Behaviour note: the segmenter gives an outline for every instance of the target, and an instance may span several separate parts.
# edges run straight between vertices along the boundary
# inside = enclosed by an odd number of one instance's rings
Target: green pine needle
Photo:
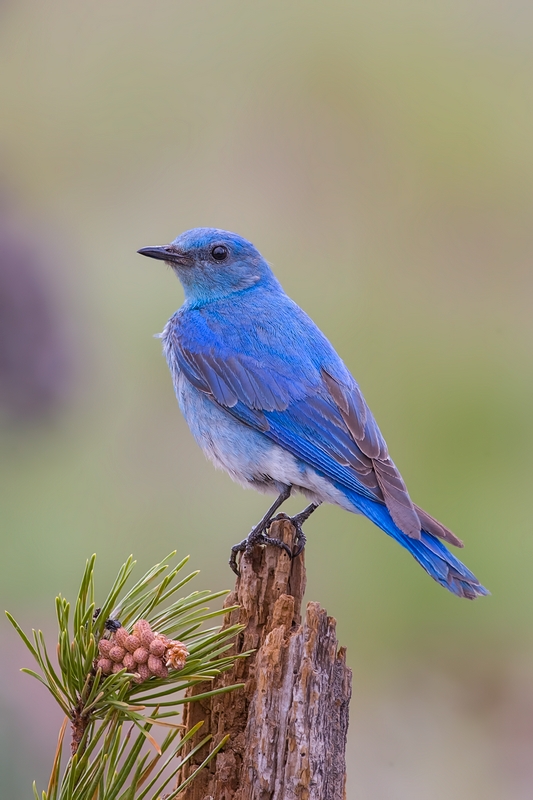
[[[175,779],[180,770],[211,737],[207,736],[176,765],[176,757],[203,723],[199,723],[185,735],[179,736],[181,726],[165,720],[176,716],[180,705],[240,688],[241,684],[206,691],[186,700],[180,693],[197,683],[209,681],[232,666],[236,658],[247,657],[248,653],[237,655],[227,654],[242,626],[234,625],[224,630],[202,627],[206,621],[224,615],[229,609],[210,611],[206,605],[227,592],[196,591],[176,600],[176,593],[197,575],[197,571],[177,580],[178,574],[189,560],[187,556],[170,570],[168,562],[175,556],[175,552],[153,567],[128,591],[123,592],[135,565],[132,555],[123,564],[101,608],[96,608],[94,584],[95,555],[87,561],[73,611],[64,597],[56,597],[56,614],[58,625],[57,667],[50,658],[42,631],[33,631],[33,643],[8,612],[7,617],[37,663],[39,672],[26,668],[22,670],[38,680],[47,688],[66,715],[59,737],[47,790],[40,795],[33,784],[34,800],[159,800],[166,788],[168,800],[176,797],[225,744],[228,737],[223,738],[194,772],[178,786]],[[153,677],[138,685],[125,670],[106,676],[96,666],[99,639],[107,636],[106,623],[107,619],[117,620],[129,631],[139,619],[147,619],[155,632],[180,640],[188,648],[189,656],[182,670],[171,670],[166,678]],[[64,743],[68,720],[72,730],[72,754],[62,770]],[[151,732],[153,727],[165,726],[170,729],[161,745]]]

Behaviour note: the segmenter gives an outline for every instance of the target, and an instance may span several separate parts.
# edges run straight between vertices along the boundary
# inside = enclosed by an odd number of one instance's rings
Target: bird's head
[[[194,303],[205,303],[247,289],[260,283],[279,286],[267,263],[255,247],[250,242],[234,233],[212,228],[196,228],[184,232],[168,245],[146,247],[139,250],[140,254],[165,261],[173,268],[180,280],[185,292],[186,299]]]

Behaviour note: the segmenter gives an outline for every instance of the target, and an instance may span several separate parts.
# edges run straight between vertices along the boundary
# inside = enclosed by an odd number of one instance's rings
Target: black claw
[[[240,571],[237,562],[237,555],[240,551],[250,558],[255,544],[276,546],[285,551],[290,560],[293,556],[289,546],[284,542],[278,539],[267,536],[264,532],[258,532],[253,530],[248,537],[232,547],[229,562],[229,566],[236,575],[240,577]]]
[[[236,575],[241,576],[237,562],[237,556],[239,552],[250,556],[256,544],[262,544],[276,546],[285,551],[289,558],[294,558],[301,554],[306,544],[306,537],[302,529],[303,524],[321,503],[311,503],[302,512],[292,517],[280,512],[276,517],[271,516],[290,495],[292,487],[287,486],[264,516],[260,523],[253,528],[248,537],[232,547],[229,562],[229,566]],[[285,519],[290,522],[296,530],[296,546],[294,554],[285,542],[267,535],[272,522]]]
[[[228,563],[231,569],[237,577],[240,577],[240,571],[237,564],[236,557],[236,556],[232,554],[229,558]]]
[[[300,526],[299,530],[297,527],[297,543],[295,551],[293,553],[292,557],[295,558],[300,555],[303,551],[305,547],[307,539],[303,531]]]
[[[303,552],[307,540],[302,528],[303,524],[316,509],[320,505],[316,503],[312,503],[301,512],[291,517],[283,512],[274,517],[271,522],[283,520],[290,522],[294,527],[296,531],[296,540],[297,544],[295,550],[292,554],[292,558],[295,558]]]
[[[262,534],[260,541],[261,544],[270,545],[278,547],[284,550],[291,560],[293,556],[291,549],[286,543],[281,540],[267,536],[266,534]]]
[[[287,521],[292,524],[296,531],[296,535],[295,539],[296,543],[296,548],[291,554],[291,558],[295,558],[301,554],[305,547],[307,539],[303,531],[301,521],[297,518],[301,515],[296,515],[291,517],[284,513],[279,513],[271,522],[280,521]]]
[[[235,545],[231,548],[231,554],[228,562],[230,567],[235,574],[240,578],[240,572],[237,563],[237,554],[246,550],[248,539],[244,539],[239,543]]]
[[[282,504],[290,495],[292,487],[287,485],[283,489],[278,497],[270,507],[261,521],[253,528],[248,537],[232,547],[229,564],[234,573],[238,576],[240,575],[237,563],[237,553],[244,552],[249,555],[253,549],[255,544],[263,542],[265,538],[269,540],[264,543],[277,545],[278,544],[287,550],[290,558],[291,556],[289,549],[285,544],[273,539],[269,539],[265,533],[269,526],[272,516]]]

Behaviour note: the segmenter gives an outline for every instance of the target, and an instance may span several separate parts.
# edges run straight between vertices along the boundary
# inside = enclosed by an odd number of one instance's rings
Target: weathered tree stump
[[[188,691],[190,696],[237,682],[245,683],[245,688],[186,705],[183,719],[188,730],[202,718],[205,722],[188,751],[209,732],[214,739],[196,754],[192,762],[184,766],[180,779],[187,777],[206,757],[211,747],[229,733],[231,738],[225,747],[180,795],[178,800],[345,800],[345,749],[348,724],[348,707],[351,694],[351,672],[346,665],[345,648],[338,648],[335,632],[336,622],[315,602],[308,603],[303,624],[301,618],[301,607],[306,581],[303,554],[291,562],[283,551],[271,546],[257,546],[251,560],[241,560],[241,576],[224,604],[228,607],[239,604],[240,608],[226,614],[224,626],[240,623],[246,625],[235,646],[237,652],[255,651],[251,656],[237,660],[232,670],[223,674],[212,685],[200,684]],[[290,523],[282,521],[272,524],[272,535],[293,546],[295,530]]]

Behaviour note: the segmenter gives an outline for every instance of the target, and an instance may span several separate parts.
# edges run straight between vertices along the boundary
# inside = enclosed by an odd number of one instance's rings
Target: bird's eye
[[[211,251],[212,257],[217,261],[224,261],[228,256],[228,249],[224,246],[219,245],[214,247]]]

